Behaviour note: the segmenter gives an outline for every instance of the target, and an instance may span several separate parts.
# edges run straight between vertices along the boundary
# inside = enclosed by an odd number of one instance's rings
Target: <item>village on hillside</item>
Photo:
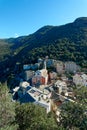
[[[19,74],[20,80],[20,84],[14,88],[13,88],[12,92],[13,96],[13,101],[18,101],[21,103],[26,103],[30,102],[36,104],[37,104],[45,108],[47,113],[51,111],[53,111],[55,112],[57,116],[57,119],[59,122],[58,117],[58,116],[61,110],[61,105],[62,105],[66,102],[75,102],[76,98],[76,96],[73,90],[73,88],[77,86],[80,87],[84,86],[87,87],[87,75],[83,72],[82,71],[81,67],[74,62],[70,61],[65,62],[59,61],[52,59],[50,59],[47,57],[43,59],[38,58],[38,63],[32,64],[24,64],[23,67],[21,74]]]

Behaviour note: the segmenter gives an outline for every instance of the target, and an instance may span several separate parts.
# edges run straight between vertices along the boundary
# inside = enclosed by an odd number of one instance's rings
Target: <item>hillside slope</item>
[[[12,72],[16,62],[20,62],[21,65],[27,63],[29,63],[36,62],[37,58],[41,57],[45,57],[47,55],[50,57],[48,58],[53,58],[64,61],[72,60],[85,67],[87,67],[87,17],[80,17],[82,18],[78,18],[73,22],[65,25],[57,26],[45,26],[38,30],[34,33],[30,35],[26,36],[22,36],[17,38],[12,38],[0,40],[0,61],[0,72],[2,75],[3,77],[3,70],[5,70],[7,68],[11,68]]]
[[[64,61],[67,60],[72,60],[76,61],[81,64],[86,64],[87,52],[87,18],[86,18],[82,17],[84,18],[80,18],[76,19],[73,23],[71,23],[61,26],[47,26],[43,27],[37,31],[33,34],[23,38],[24,39],[20,40],[20,44],[21,42],[22,44],[20,51],[17,53],[17,57],[18,61],[25,63],[31,61],[35,61],[36,58],[41,57],[48,55],[50,58],[54,58],[59,59]]]

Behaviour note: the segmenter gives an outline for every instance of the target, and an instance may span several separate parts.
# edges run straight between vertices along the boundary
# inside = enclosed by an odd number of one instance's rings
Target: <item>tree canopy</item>
[[[44,108],[41,107],[30,103],[26,103],[28,104],[20,104],[22,105],[18,104],[16,106],[16,116],[15,118],[16,122],[19,126],[19,130],[35,130],[33,129],[38,130],[55,130],[57,129],[57,125],[54,118],[52,113],[47,114]]]
[[[1,84],[0,82],[0,130],[16,130],[17,126],[16,128],[17,125],[13,123],[15,119],[15,104],[11,101],[12,99],[11,94],[10,96],[9,91],[6,84]]]

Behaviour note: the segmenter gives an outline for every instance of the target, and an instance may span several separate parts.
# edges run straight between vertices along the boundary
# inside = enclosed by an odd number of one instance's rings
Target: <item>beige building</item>
[[[49,76],[50,80],[53,80],[57,78],[57,73],[52,71],[52,72],[49,73]]]
[[[66,93],[68,89],[67,90],[67,86],[66,82],[60,80],[56,80],[58,81],[54,84],[54,87],[56,87],[58,91],[58,92],[60,95],[63,91],[64,95]]]
[[[73,81],[75,84],[76,85],[87,86],[87,75],[85,74],[75,74],[73,77]]]
[[[33,77],[35,73],[34,71],[30,70],[26,70],[24,73],[24,79],[27,81]]]
[[[48,72],[46,68],[46,62],[44,62],[44,68],[40,70],[38,70],[36,71],[34,76],[32,78],[32,85],[37,85],[35,86],[39,85],[37,86],[42,85],[46,85],[48,82]]]
[[[59,60],[56,64],[56,70],[58,74],[63,74],[65,72],[64,63],[60,61]]]

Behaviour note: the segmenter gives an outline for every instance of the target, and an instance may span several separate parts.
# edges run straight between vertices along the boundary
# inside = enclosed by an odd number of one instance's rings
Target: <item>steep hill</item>
[[[0,60],[1,62],[4,58],[5,61],[6,57],[8,57],[9,56],[11,52],[10,47],[10,45],[6,42],[4,41],[6,40],[0,40]]]
[[[72,60],[76,61],[81,64],[82,63],[87,63],[86,61],[87,55],[87,18],[85,17],[84,17],[76,19],[73,23],[71,23],[61,26],[47,26],[43,27],[37,31],[33,34],[23,38],[23,39],[19,41],[22,45],[18,54],[17,55],[17,59],[18,57],[21,63],[21,59],[22,57],[22,62],[29,62],[31,60],[35,60],[36,56],[38,57],[42,57],[46,55],[47,55],[51,58],[54,58],[59,59],[64,61],[65,60]]]
[[[53,58],[58,59],[63,61],[70,60],[76,61],[79,64],[85,67],[87,67],[87,17],[80,17],[82,18],[78,18],[73,22],[65,25],[57,26],[45,26],[40,29],[34,33],[30,35],[26,36],[22,36],[17,38],[12,38],[8,39],[0,40],[0,48],[3,48],[2,51],[0,49],[0,61],[4,61],[0,64],[4,64],[5,68],[8,67],[14,66],[16,62],[20,62],[21,64],[35,62],[39,57],[43,57],[47,55],[51,58]],[[3,50],[6,48],[6,51]],[[4,47],[1,47],[2,46]]]

